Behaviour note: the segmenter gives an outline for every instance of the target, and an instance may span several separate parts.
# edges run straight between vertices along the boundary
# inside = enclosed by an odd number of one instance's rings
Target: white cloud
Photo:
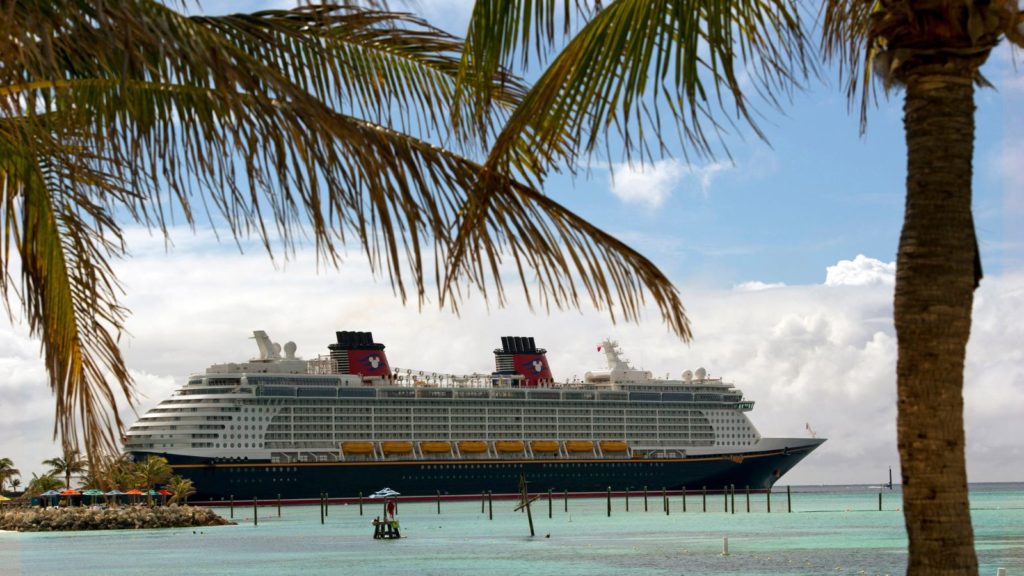
[[[828,266],[825,285],[830,286],[863,286],[880,284],[887,285],[893,285],[895,281],[895,275],[896,267],[895,262],[886,263],[863,255],[858,255],[852,260],[842,260],[833,266]]]
[[[731,164],[720,162],[713,162],[704,166],[686,165],[675,159],[665,159],[643,164],[614,164],[609,175],[609,183],[612,193],[626,204],[640,204],[652,209],[661,206],[675,191],[683,186],[687,180],[694,180],[702,193],[706,197],[713,181],[718,174],[731,168]]]
[[[766,290],[785,287],[785,283],[766,283],[759,281],[750,281],[741,283],[733,287],[734,290],[742,292],[745,291],[755,291]]]
[[[680,185],[685,174],[685,168],[676,160],[667,159],[640,166],[632,166],[628,164],[619,164],[615,166],[610,177],[610,185],[612,193],[625,203],[637,203],[652,208],[657,208],[669,197],[674,189]]]
[[[311,255],[302,251],[280,272],[257,250],[240,256],[228,245],[212,251],[186,241],[166,256],[159,239],[132,245],[138,256],[117,266],[128,288],[127,304],[133,311],[123,349],[141,395],[141,411],[151,408],[191,373],[213,363],[249,358],[255,353],[250,331],[263,328],[278,342],[294,340],[304,358],[324,353],[336,329],[369,330],[386,346],[392,366],[454,373],[490,371],[494,365],[491,351],[502,335],[532,335],[547,349],[556,378],[579,377],[604,362],[593,346],[604,336],[615,336],[634,363],[660,376],[702,366],[740,387],[757,405],[750,416],[764,436],[804,436],[806,422],[830,441],[783,479],[787,483],[878,482],[886,477],[889,464],[899,471],[895,439],[895,338],[891,320],[892,292],[888,282],[855,283],[840,291],[829,285],[788,286],[748,283],[766,289],[682,290],[697,338],[689,348],[667,333],[653,308],[643,325],[613,325],[598,311],[528,314],[514,291],[512,309],[490,310],[476,296],[464,303],[461,317],[431,308],[402,307],[385,282],[373,282],[360,257],[348,260],[342,270],[317,273]],[[1024,455],[1017,443],[1019,414],[1024,410],[1024,327],[1006,320],[1024,307],[1024,274],[986,278],[978,292],[964,388],[969,468],[972,481],[1018,480],[1024,473]],[[0,325],[0,454],[11,458],[27,478],[44,469],[39,463],[60,451],[51,440],[53,405],[36,345],[19,327]]]

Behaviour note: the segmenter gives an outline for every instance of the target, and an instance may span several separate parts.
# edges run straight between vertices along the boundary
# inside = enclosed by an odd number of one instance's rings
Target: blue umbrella
[[[125,495],[125,493],[115,488],[107,492],[106,491],[106,496],[114,496],[113,502],[115,507],[120,499],[119,497]]]
[[[40,494],[40,498],[46,498],[48,505],[53,505],[53,500],[55,497],[59,497],[61,491],[53,490],[52,489]]]

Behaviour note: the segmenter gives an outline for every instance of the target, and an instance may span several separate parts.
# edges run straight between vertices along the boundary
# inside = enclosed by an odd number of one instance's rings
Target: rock
[[[165,507],[129,506],[101,509],[82,507],[19,508],[0,511],[0,530],[10,530],[23,532],[115,529],[138,529],[224,525],[233,523],[217,515],[209,509],[177,505]]]

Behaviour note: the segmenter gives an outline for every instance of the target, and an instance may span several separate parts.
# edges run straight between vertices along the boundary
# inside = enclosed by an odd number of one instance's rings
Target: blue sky
[[[872,482],[899,470],[895,444],[895,341],[891,316],[893,269],[903,209],[905,157],[899,92],[873,108],[863,137],[833,74],[827,70],[780,113],[762,107],[769,145],[743,130],[727,139],[735,162],[723,157],[686,164],[680,153],[641,169],[617,166],[614,186],[607,165],[595,158],[587,175],[551,177],[544,191],[654,260],[678,286],[694,324],[696,340],[688,347],[669,335],[652,309],[640,325],[613,325],[604,314],[591,310],[530,314],[516,293],[505,311],[470,296],[461,316],[399,303],[385,280],[373,279],[357,249],[337,271],[317,269],[312,253],[301,248],[290,262],[275,268],[256,245],[248,244],[244,256],[229,242],[218,243],[208,231],[173,230],[173,251],[141,229],[128,233],[132,258],[116,265],[132,313],[124,348],[146,410],[168,394],[190,373],[213,363],[251,357],[250,331],[263,328],[279,341],[295,340],[306,358],[324,352],[335,330],[371,330],[387,345],[392,365],[455,372],[487,371],[500,335],[534,335],[548,350],[556,378],[569,378],[601,364],[593,346],[605,336],[617,338],[633,362],[660,375],[703,366],[741,388],[757,404],[751,418],[765,436],[799,436],[808,422],[830,441],[783,479],[786,484]],[[1024,154],[1024,73],[1014,68],[1009,49],[999,50],[984,71],[1000,90],[979,90],[974,185],[975,218],[987,277],[977,296],[965,387],[969,470],[973,481],[1024,480],[1024,452],[1019,441],[1019,415],[1024,412],[1024,317],[1024,172],[1020,168]],[[11,455],[27,480],[57,449],[50,441],[52,406],[37,344],[26,336],[23,324],[0,324],[0,388],[0,455]],[[471,3],[467,0],[420,0],[413,7],[437,25],[461,34]],[[270,7],[268,3],[206,2],[210,13]]]

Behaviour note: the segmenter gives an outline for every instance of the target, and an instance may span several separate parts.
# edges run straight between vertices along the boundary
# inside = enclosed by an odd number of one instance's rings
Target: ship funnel
[[[546,350],[542,348],[537,348],[533,337],[519,337],[507,336],[501,338],[502,347],[494,350],[496,369],[492,376],[499,377],[522,376],[521,380],[513,381],[513,386],[536,387],[552,384],[553,379],[546,356]]]
[[[366,377],[385,377],[390,375],[390,368],[384,351],[385,345],[373,342],[372,332],[336,331],[337,342],[328,346],[335,373],[359,375]]]

